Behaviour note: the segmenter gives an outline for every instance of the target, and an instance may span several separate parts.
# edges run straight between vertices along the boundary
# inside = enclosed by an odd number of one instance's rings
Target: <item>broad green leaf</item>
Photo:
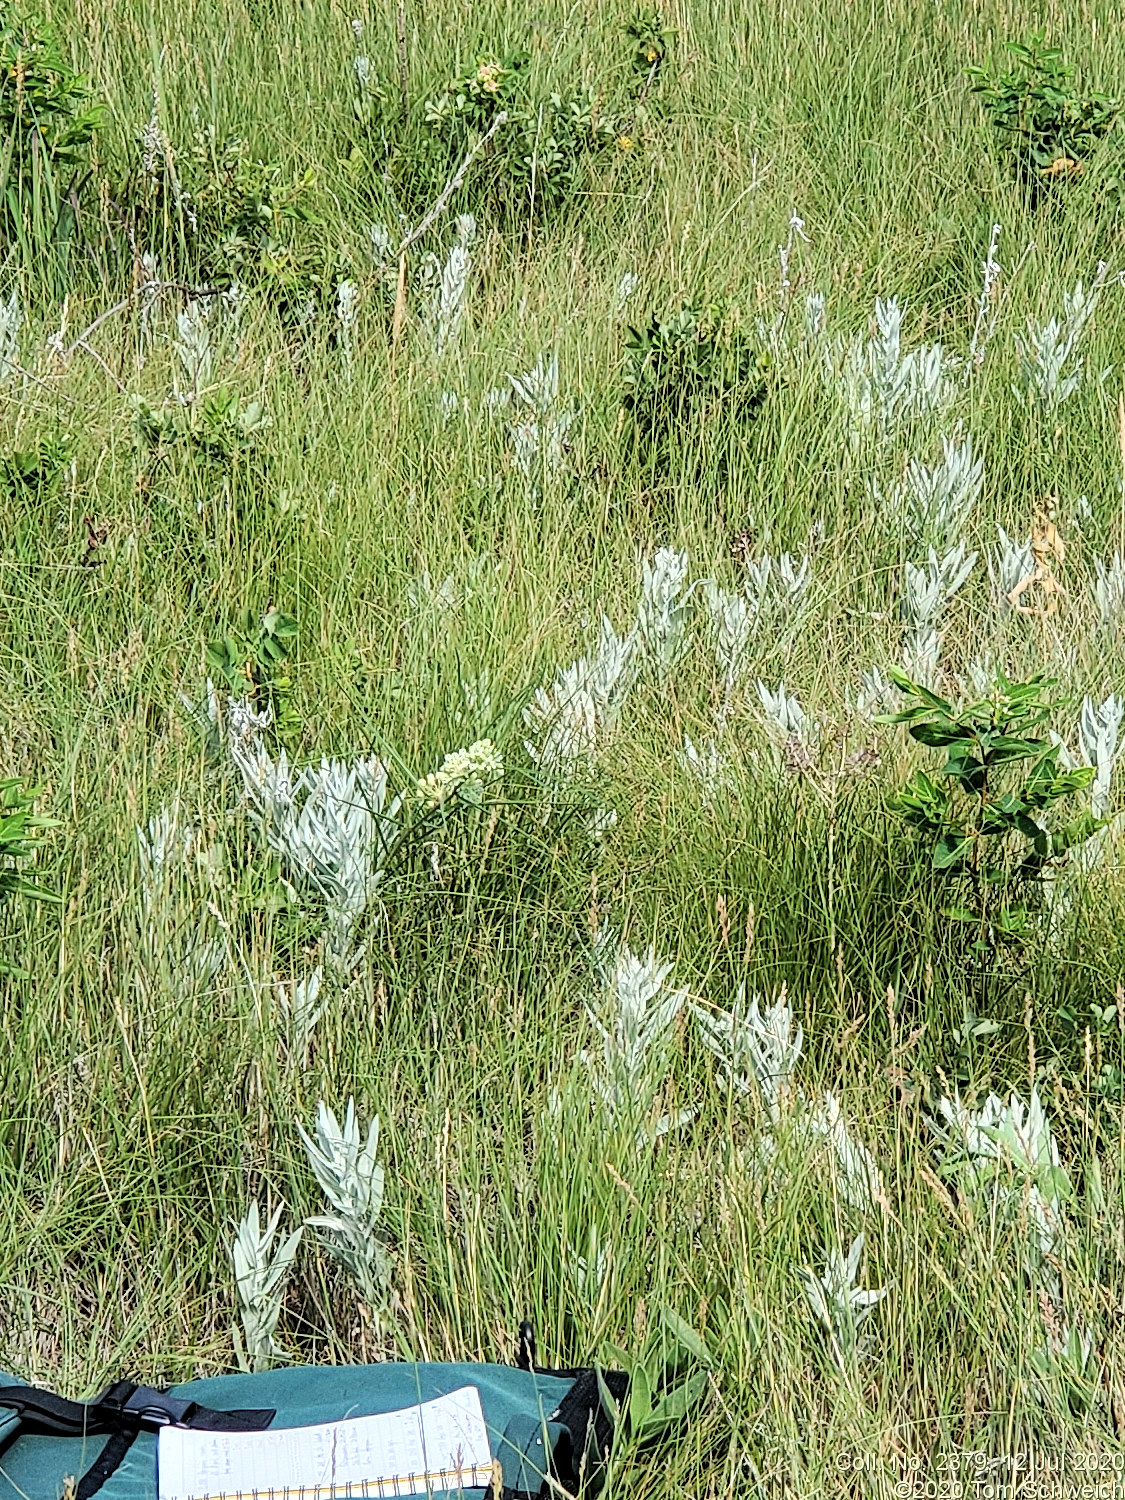
[[[888,667],[888,674],[892,682],[902,691],[916,697],[932,709],[952,715],[952,705],[922,684],[914,681],[906,674],[896,667]]]
[[[667,1305],[661,1304],[657,1310],[659,1323],[683,1349],[704,1366],[710,1367],[713,1361],[708,1348],[701,1336]]]
[[[595,1371],[601,1404],[613,1428],[616,1429],[620,1423],[620,1411],[616,1401],[605,1382],[601,1368],[595,1364]]]
[[[649,1374],[644,1365],[638,1361],[631,1373],[628,1400],[628,1409],[630,1430],[637,1433],[649,1418],[652,1411],[652,1386]]]
[[[709,1375],[705,1372],[699,1372],[665,1395],[656,1405],[638,1435],[644,1437],[650,1437],[683,1420],[697,1403],[708,1385]]]
[[[977,738],[973,730],[962,727],[955,722],[928,721],[914,724],[909,731],[910,736],[923,745],[934,747],[938,747],[957,742],[974,743]]]
[[[973,841],[959,832],[950,832],[942,836],[935,845],[931,864],[935,870],[949,869],[960,862],[967,854]]]
[[[603,1347],[611,1359],[615,1361],[628,1373],[631,1379],[634,1369],[641,1363],[634,1355],[607,1341]]]
[[[986,744],[984,748],[989,765],[996,767],[1027,759],[1039,753],[1042,748],[1041,742],[1017,739],[1007,736],[999,736],[990,744]]]

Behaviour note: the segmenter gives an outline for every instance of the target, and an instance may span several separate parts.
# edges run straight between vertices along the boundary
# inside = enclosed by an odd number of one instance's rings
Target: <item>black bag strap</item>
[[[75,1500],[90,1500],[117,1470],[127,1455],[137,1435],[136,1431],[127,1431],[123,1429],[110,1436],[100,1454],[75,1487]]]
[[[551,1424],[558,1423],[569,1433],[570,1441],[557,1444],[553,1457],[552,1477],[572,1494],[577,1494],[579,1484],[584,1477],[579,1471],[587,1446],[591,1426],[595,1437],[595,1450],[602,1455],[609,1451],[613,1436],[613,1425],[609,1414],[603,1407],[597,1373],[593,1368],[554,1369],[536,1364],[537,1348],[533,1326],[525,1319],[519,1326],[516,1359],[517,1367],[528,1372],[572,1380],[571,1388],[548,1419]],[[602,1371],[602,1380],[613,1399],[621,1406],[627,1397],[629,1380],[625,1371]],[[509,1491],[506,1486],[502,1500],[521,1500],[519,1491]]]
[[[261,1431],[270,1425],[276,1410],[256,1409],[217,1411],[133,1382],[118,1381],[90,1403],[73,1402],[47,1390],[29,1386],[0,1387],[0,1406],[16,1411],[21,1419],[16,1433],[82,1438],[108,1434],[108,1442],[75,1489],[75,1500],[91,1500],[122,1463],[139,1432],[173,1424],[203,1431]]]
[[[19,1412],[21,1433],[81,1437],[153,1430],[168,1424],[215,1432],[259,1431],[269,1426],[276,1411],[263,1409],[228,1411],[217,1411],[133,1382],[118,1381],[90,1403],[75,1402],[33,1386],[0,1387],[0,1406]]]

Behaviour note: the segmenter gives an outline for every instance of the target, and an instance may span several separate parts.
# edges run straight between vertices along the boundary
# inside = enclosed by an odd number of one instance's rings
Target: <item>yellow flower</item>
[[[618,137],[615,143],[618,149],[624,152],[632,151],[634,144],[634,140],[629,136],[623,135]]]

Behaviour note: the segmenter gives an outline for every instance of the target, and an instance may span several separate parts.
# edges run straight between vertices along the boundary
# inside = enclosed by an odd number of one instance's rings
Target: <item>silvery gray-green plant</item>
[[[808,356],[818,352],[823,360],[826,343],[827,317],[827,300],[824,293],[813,292],[806,295],[802,342],[804,355]]]
[[[495,703],[493,678],[488,668],[483,668],[470,676],[463,676],[459,682],[463,707],[453,709],[454,722],[459,725],[491,722],[495,716],[494,709]]]
[[[495,584],[496,562],[487,552],[470,559],[461,574],[448,573],[442,579],[434,579],[426,567],[407,584],[406,595],[409,611],[406,623],[429,641],[450,630],[470,599],[479,596],[487,596]]]
[[[658,960],[653,949],[641,957],[603,931],[596,956],[599,972],[598,998],[584,1002],[587,1014],[601,1041],[601,1055],[581,1054],[595,1096],[611,1129],[623,1124],[634,1129],[637,1143],[651,1142],[692,1119],[694,1109],[653,1118],[658,1095],[663,1085],[674,1025],[686,999],[686,991],[672,987],[668,982],[674,964]]]
[[[920,566],[908,561],[904,564],[904,588],[901,608],[904,628],[903,659],[908,674],[923,682],[931,683],[936,675],[941,647],[940,619],[946,606],[969,578],[977,557],[976,552],[969,553],[962,541],[940,556],[930,547],[925,565]]]
[[[714,806],[723,793],[733,793],[736,789],[729,759],[719,747],[715,738],[711,736],[699,746],[685,732],[682,750],[675,752],[677,762],[697,783],[701,791],[701,799],[704,806]]]
[[[1101,262],[1088,289],[1080,279],[1070,293],[1064,293],[1064,310],[1062,319],[1052,317],[1044,323],[1028,320],[1026,335],[1015,335],[1014,341],[1019,364],[1019,378],[1012,391],[1029,407],[1053,413],[1078,390],[1085,376],[1084,364],[1077,361],[1084,336],[1098,305],[1107,274],[1107,265]]]
[[[895,298],[875,300],[875,331],[867,338],[857,337],[848,344],[824,345],[825,379],[841,399],[851,418],[853,438],[858,441],[864,434],[887,437],[907,422],[940,417],[955,398],[957,362],[940,344],[921,345],[909,350],[903,349],[902,330],[903,308]]]
[[[661,547],[650,562],[647,558],[642,564],[641,591],[637,619],[637,636],[641,649],[661,680],[667,681],[687,649],[687,626],[691,590],[686,585],[689,564],[687,553]]]
[[[1058,1146],[1035,1087],[1026,1106],[1014,1092],[1006,1103],[991,1093],[978,1111],[967,1108],[957,1095],[939,1100],[939,1120],[929,1122],[943,1149],[941,1172],[954,1179],[966,1203],[987,1218],[990,1240],[992,1220],[1001,1219],[1029,1232],[1021,1243],[1020,1264],[1038,1295],[1046,1342],[1031,1358],[1041,1374],[1076,1383],[1070,1395],[1087,1393],[1098,1372],[1091,1368],[1088,1331],[1083,1324],[1064,1315],[1066,1281],[1059,1268],[1066,1255],[1066,1209],[1074,1195],[1071,1180],[1061,1161]]]
[[[307,977],[287,983],[276,982],[275,991],[278,1010],[284,1020],[289,1036],[290,1052],[306,1061],[313,1034],[326,1008],[326,998],[322,997],[323,968],[318,964]]]
[[[428,256],[422,270],[424,291],[423,316],[435,354],[440,357],[456,340],[467,311],[469,286],[473,262],[472,249],[477,233],[476,219],[470,214],[461,214],[456,219],[455,240],[443,263],[434,255]]]
[[[384,1195],[384,1170],[377,1160],[379,1120],[374,1116],[363,1141],[353,1098],[349,1098],[343,1127],[324,1101],[318,1103],[313,1137],[308,1136],[299,1122],[297,1126],[309,1163],[331,1211],[305,1219],[305,1226],[319,1230],[318,1241],[350,1276],[373,1318],[381,1324],[390,1305],[390,1260],[386,1249],[376,1232]]]
[[[218,352],[212,330],[212,316],[215,305],[214,299],[195,298],[176,316],[176,335],[171,344],[187,382],[187,390],[181,399],[188,401],[195,399],[203,388],[211,384],[213,371]]]
[[[626,636],[619,636],[606,616],[602,615],[596,651],[558,670],[550,688],[539,687],[523,718],[535,737],[524,742],[530,757],[556,782],[566,781],[591,759],[599,747],[615,730],[620,713],[636,676],[638,637],[636,626]]]
[[[886,1192],[882,1173],[873,1155],[848,1127],[838,1099],[831,1091],[825,1091],[823,1097],[807,1116],[807,1128],[812,1138],[826,1143],[831,1149],[831,1169],[834,1186],[843,1202],[854,1210],[865,1211],[877,1204],[886,1207]]]
[[[18,290],[13,290],[7,299],[0,301],[0,382],[7,380],[14,370],[18,368],[20,359],[19,342],[19,333],[24,320]]]
[[[788,323],[793,295],[793,283],[791,273],[791,262],[798,240],[809,243],[804,221],[794,208],[789,221],[786,240],[778,246],[779,267],[778,308],[773,322],[767,333],[760,321],[758,327],[758,335],[767,343],[772,355],[776,358],[783,352],[785,331]]]
[[[830,1148],[831,1174],[836,1191],[849,1207],[862,1211],[886,1200],[883,1176],[872,1154],[850,1132],[836,1097],[827,1091],[815,1105],[795,1083],[795,1074],[803,1043],[803,1028],[796,1020],[783,990],[764,1010],[759,995],[753,995],[748,1007],[742,987],[732,1011],[706,1010],[694,1004],[691,1008],[699,1026],[702,1039],[717,1059],[717,1078],[724,1089],[739,1097],[759,1093],[767,1110],[773,1130],[778,1130],[784,1118],[794,1139],[810,1152],[825,1144]],[[772,1136],[764,1143],[763,1160],[776,1158],[776,1142]]]
[[[845,1374],[851,1371],[857,1359],[870,1352],[871,1344],[869,1336],[861,1335],[860,1331],[876,1305],[885,1297],[889,1288],[865,1289],[856,1286],[865,1236],[860,1232],[853,1241],[845,1257],[835,1246],[826,1252],[824,1271],[818,1275],[811,1268],[800,1266],[795,1269],[802,1283],[810,1311],[828,1335],[831,1355],[838,1369]]]
[[[729,689],[736,681],[754,630],[755,616],[744,594],[732,594],[722,589],[709,578],[703,585],[703,595],[716,662]]]
[[[783,1107],[793,1097],[795,1069],[803,1047],[803,1028],[795,1019],[784,990],[763,1010],[760,994],[754,992],[747,1006],[744,985],[731,1011],[709,1011],[693,1003],[691,1007],[702,1038],[717,1060],[717,1077],[723,1088],[741,1097],[759,1091],[775,1128],[780,1123]]]
[[[179,1001],[207,992],[214,982],[228,953],[224,938],[216,934],[210,914],[201,910],[201,896],[193,889],[197,872],[213,864],[214,854],[203,848],[198,830],[187,819],[177,800],[136,831],[139,858],[142,916],[141,938],[143,957],[135,977],[141,990],[151,990],[158,972],[167,974]]]
[[[1014,590],[1035,572],[1035,563],[1030,541],[1021,543],[1010,537],[1002,526],[998,524],[999,545],[990,553],[988,560],[988,570],[1001,612],[1006,615],[1013,607],[1011,599]]]
[[[760,620],[776,625],[790,625],[798,615],[806,602],[811,578],[811,560],[807,553],[799,559],[786,552],[777,556],[765,555],[757,559],[747,559],[744,564],[746,572],[745,595],[756,622]]]
[[[339,966],[346,962],[354,929],[383,876],[385,861],[401,834],[398,818],[402,797],[388,801],[387,773],[376,757],[361,759],[350,765],[327,757],[293,775],[284,749],[274,762],[257,732],[239,732],[232,720],[230,752],[242,775],[246,800],[269,847],[280,856],[295,884],[322,897],[327,907],[326,957]]]
[[[1125,628],[1125,560],[1120,552],[1116,552],[1108,566],[1098,558],[1094,559],[1095,578],[1091,588],[1101,625],[1106,629],[1116,633]]]
[[[350,364],[354,355],[355,338],[358,318],[359,290],[355,283],[345,279],[338,284],[337,291],[336,317],[340,348],[343,352],[346,362]]]
[[[541,476],[553,476],[561,468],[566,452],[569,431],[574,418],[574,411],[559,404],[559,365],[557,351],[549,356],[542,354],[533,367],[520,375],[509,375],[507,387],[490,392],[485,403],[487,409],[494,411],[508,409],[514,412],[507,425],[516,466],[525,477],[535,481]]]
[[[635,292],[640,283],[640,278],[636,273],[628,272],[621,277],[615,292],[613,307],[613,315],[616,319],[622,315],[628,302]]]
[[[978,1110],[968,1109],[957,1096],[940,1098],[937,1109],[942,1123],[931,1119],[931,1128],[943,1147],[942,1171],[952,1176],[978,1205],[1013,1216],[1027,1209],[1035,1241],[1029,1247],[1036,1261],[1053,1250],[1062,1228],[1064,1206],[1071,1195],[1070,1178],[1061,1164],[1058,1147],[1035,1087],[1027,1105],[1013,1092],[1006,1103],[992,1092]]]
[[[757,698],[762,706],[762,718],[771,747],[772,761],[777,771],[803,772],[812,769],[820,736],[820,724],[804,711],[795,693],[786,693],[783,682],[778,682],[777,688],[768,687],[759,677],[757,681]]]
[[[776,747],[783,747],[793,741],[809,749],[815,745],[818,734],[818,727],[805,711],[796,695],[787,693],[783,680],[774,691],[759,678],[756,687],[767,729]]]
[[[937,464],[928,465],[915,458],[910,459],[904,478],[885,497],[876,483],[872,485],[873,496],[893,520],[901,518],[908,534],[916,545],[946,552],[960,542],[972,510],[983,488],[984,458],[974,456],[971,434],[960,441],[942,436],[943,457]]]
[[[279,1204],[265,1229],[261,1229],[257,1202],[252,1202],[237,1229],[230,1251],[234,1269],[236,1292],[242,1328],[232,1330],[236,1357],[240,1369],[248,1373],[266,1370],[282,1353],[274,1340],[285,1291],[285,1287],[303,1232],[300,1226],[274,1247],[274,1240],[283,1210]]]
[[[876,664],[862,673],[860,687],[850,700],[855,712],[869,722],[873,722],[879,715],[895,711],[899,704],[899,694],[893,682],[884,670]]]
[[[985,259],[981,264],[982,282],[966,368],[968,373],[978,370],[983,363],[986,349],[995,328],[999,299],[995,297],[995,290],[1003,273],[998,257],[999,242],[1002,225],[994,223],[991,229],[989,246]]]
[[[1090,788],[1090,809],[1095,818],[1103,819],[1108,815],[1113,771],[1122,750],[1120,735],[1122,721],[1125,716],[1125,703],[1115,694],[1111,694],[1097,706],[1088,695],[1084,698],[1079,721],[1078,736],[1082,764],[1094,767],[1095,776]]]

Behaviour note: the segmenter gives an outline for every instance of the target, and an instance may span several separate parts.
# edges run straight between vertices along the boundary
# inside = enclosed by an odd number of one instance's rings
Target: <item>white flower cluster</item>
[[[436,809],[454,798],[467,805],[481,806],[488,786],[502,777],[504,768],[501,755],[490,739],[484,739],[445,755],[439,769],[420,779],[416,787],[416,798],[424,812]]]

